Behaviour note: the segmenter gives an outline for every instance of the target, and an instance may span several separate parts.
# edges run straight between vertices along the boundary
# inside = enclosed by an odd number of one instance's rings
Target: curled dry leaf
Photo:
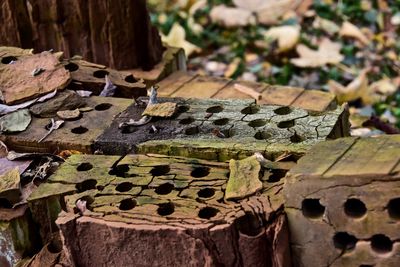
[[[252,88],[247,86],[236,83],[234,86],[235,90],[236,90],[247,95],[248,95],[253,98],[257,100],[261,100],[262,96],[261,94]]]
[[[341,28],[339,32],[339,35],[343,37],[348,37],[357,39],[361,43],[364,45],[368,45],[370,42],[366,35],[356,26],[353,24],[347,21],[343,23]]]
[[[295,47],[299,40],[300,36],[300,27],[298,26],[294,26],[286,25],[284,26],[272,27],[266,32],[264,36],[268,39],[273,41],[277,40],[278,44],[279,52],[282,52],[290,50]]]
[[[30,113],[28,109],[23,109],[16,111],[6,115],[0,118],[0,132],[9,132],[7,133],[20,132],[25,131],[26,129],[29,125],[32,119]]]
[[[397,89],[397,87],[390,79],[386,78],[385,78],[371,84],[370,86],[370,90],[375,93],[381,94],[387,96],[389,96],[395,93]]]
[[[295,65],[299,67],[319,67],[323,66],[327,64],[337,64],[343,60],[344,58],[342,54],[340,54],[341,44],[333,42],[326,38],[321,41],[318,50],[313,50],[302,44],[297,45],[296,50],[300,57],[291,59],[291,62]]]
[[[368,79],[367,74],[370,69],[364,69],[351,83],[346,86],[344,86],[334,81],[330,80],[328,84],[330,91],[336,95],[339,102],[340,103],[351,101],[358,99],[362,99],[364,104],[372,104],[379,100],[379,96],[375,94],[368,85]]]
[[[224,5],[219,5],[212,8],[210,15],[211,20],[215,23],[221,24],[226,27],[235,27],[246,26],[251,24],[255,24],[256,21],[254,16],[251,11],[244,9],[228,7]]]
[[[182,47],[185,51],[186,56],[188,56],[194,52],[200,50],[200,48],[186,41],[186,35],[185,31],[183,27],[177,23],[174,23],[168,35],[167,36],[163,35],[162,36],[162,41],[166,43],[171,46],[180,47]]]

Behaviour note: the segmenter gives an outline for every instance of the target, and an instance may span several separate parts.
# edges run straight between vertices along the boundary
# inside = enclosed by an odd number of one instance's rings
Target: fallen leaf
[[[142,116],[161,117],[170,117],[175,113],[177,105],[178,104],[170,102],[166,102],[164,103],[160,103],[149,105],[147,106],[142,115]]]
[[[316,18],[313,23],[313,27],[324,30],[326,32],[331,35],[335,34],[335,33],[339,32],[340,28],[337,24],[332,21],[320,17],[316,17]]]
[[[397,89],[397,87],[390,79],[386,78],[385,78],[371,84],[370,86],[370,90],[373,92],[381,94],[387,96],[389,96],[395,93]]]
[[[345,21],[342,25],[342,26],[339,32],[339,35],[343,37],[347,37],[354,38],[361,42],[363,45],[367,45],[371,42],[370,41],[366,36],[358,27],[351,23],[347,21]]]
[[[56,113],[58,117],[64,120],[73,120],[79,118],[81,114],[79,109],[74,109],[76,110],[69,110],[59,111]]]
[[[182,47],[185,51],[186,56],[188,56],[194,52],[200,50],[200,48],[191,43],[187,42],[185,38],[186,38],[186,34],[184,28],[180,25],[178,23],[174,23],[168,35],[167,36],[163,35],[161,35],[162,37],[162,41],[166,43],[171,46],[180,47]]]
[[[340,54],[341,44],[333,42],[326,38],[321,41],[318,50],[313,50],[302,44],[297,45],[296,50],[300,57],[291,59],[291,62],[295,65],[299,67],[319,67],[323,66],[327,64],[337,64],[343,60],[344,58],[342,54]]]
[[[219,5],[212,8],[210,15],[212,22],[217,23],[226,27],[238,27],[250,25],[256,23],[255,17],[251,11],[244,9],[228,7],[224,5]]]
[[[329,90],[336,95],[339,103],[342,103],[355,100],[361,98],[364,104],[370,104],[374,103],[378,100],[378,96],[371,91],[368,85],[368,80],[367,73],[370,69],[363,69],[360,73],[353,81],[346,86],[344,86],[339,83],[332,80],[328,81]]]
[[[276,24],[283,15],[288,12],[295,10],[295,9],[301,1],[295,0],[264,0],[265,4],[257,7],[255,11],[258,19],[258,22],[265,25],[271,25]],[[247,0],[242,0],[242,2],[247,2]]]
[[[21,132],[25,130],[29,125],[31,121],[31,117],[30,113],[28,109],[22,109],[15,112],[6,115],[0,118],[0,132],[8,133]]]
[[[241,59],[239,58],[235,58],[228,66],[224,73],[224,76],[228,78],[232,76],[237,70],[239,66],[240,62],[241,64]]]
[[[255,12],[261,9],[265,6],[268,6],[271,1],[265,0],[233,0],[234,5],[242,9],[248,10],[254,12]]]
[[[300,27],[298,26],[294,26],[286,25],[284,26],[272,27],[263,35],[268,39],[272,41],[278,40],[278,44],[279,52],[282,52],[290,50],[295,47],[299,40],[300,36]]]

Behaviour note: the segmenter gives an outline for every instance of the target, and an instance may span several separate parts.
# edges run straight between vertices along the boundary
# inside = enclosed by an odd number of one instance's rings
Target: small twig
[[[261,100],[262,98],[262,97],[261,93],[257,92],[257,91],[250,87],[239,84],[236,83],[234,86],[235,89],[240,92],[250,96],[251,97],[257,100]]]

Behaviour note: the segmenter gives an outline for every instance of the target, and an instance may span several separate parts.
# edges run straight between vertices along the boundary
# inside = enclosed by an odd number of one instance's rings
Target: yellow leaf
[[[278,42],[279,51],[281,52],[291,50],[298,43],[300,36],[300,27],[296,26],[280,26],[276,27],[272,27],[266,32],[264,36],[269,39],[272,40],[277,40]]]
[[[332,35],[338,32],[340,29],[338,25],[332,21],[320,17],[316,17],[316,18],[313,23],[313,27],[321,29],[328,33]]]
[[[343,37],[347,37],[354,38],[361,42],[364,45],[368,45],[370,41],[369,40],[366,36],[358,27],[351,23],[347,21],[343,23],[341,28],[339,32],[339,35]]]
[[[368,79],[367,74],[370,69],[363,69],[360,73],[351,83],[346,86],[344,86],[332,80],[328,81],[329,90],[336,95],[339,103],[342,103],[352,101],[361,98],[364,104],[372,104],[379,100],[379,96],[372,91],[370,86],[368,86]]]
[[[166,43],[171,46],[180,47],[184,49],[185,51],[186,56],[188,56],[194,52],[196,51],[200,51],[200,48],[191,43],[185,40],[186,36],[186,35],[185,31],[183,27],[177,23],[174,23],[168,35],[166,36],[161,34],[162,38],[162,41]]]
[[[235,58],[228,66],[224,73],[224,76],[228,78],[232,76],[236,71],[238,68],[241,61],[241,59],[239,58]]]
[[[318,67],[323,66],[327,64],[337,64],[345,58],[340,53],[341,46],[339,43],[335,43],[326,38],[321,41],[318,50],[313,50],[302,44],[297,45],[296,50],[300,57],[291,59],[291,62],[295,65],[299,67]]]

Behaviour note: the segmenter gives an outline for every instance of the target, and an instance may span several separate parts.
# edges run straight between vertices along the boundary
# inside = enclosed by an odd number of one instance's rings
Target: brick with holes
[[[288,217],[291,235],[291,244],[296,266],[302,267],[323,266],[399,266],[400,260],[400,234],[399,230],[400,216],[400,135],[395,135],[376,138],[346,138],[320,143],[310,150],[287,175],[284,190],[286,200],[285,207]]]
[[[53,224],[58,212],[62,210],[56,222],[63,238],[64,248],[73,266],[93,266],[106,264],[116,266],[287,266],[291,266],[286,217],[283,213],[283,204],[281,192],[283,183],[280,179],[292,164],[288,162],[277,163],[275,168],[261,173],[262,187],[257,192],[232,201],[225,200],[225,193],[230,171],[228,163],[216,162],[190,158],[174,157],[153,154],[145,155],[136,154],[123,157],[98,155],[73,155],[43,184],[28,199],[44,239],[51,233],[59,230]],[[85,208],[77,209],[77,204],[85,203]]]
[[[63,150],[75,150],[87,153],[94,153],[93,144],[95,139],[102,134],[104,130],[111,124],[115,116],[124,110],[134,102],[133,100],[108,97],[102,97],[94,96],[89,98],[83,98],[84,104],[80,106],[81,112],[79,117],[67,121],[58,129],[54,131],[41,142],[38,141],[47,133],[51,122],[49,118],[40,118],[33,115],[32,121],[28,128],[24,132],[13,134],[0,134],[0,140],[7,145],[10,150],[14,150],[18,152],[38,152],[57,153]],[[54,120],[61,120],[54,113],[53,116]]]
[[[298,108],[269,105],[257,105],[254,100],[236,100],[165,98],[160,98],[160,102],[176,102],[178,107],[175,115],[170,118],[154,118],[148,123],[144,125],[127,127],[120,129],[118,125],[131,119],[139,120],[146,105],[133,105],[119,115],[108,129],[96,140],[95,145],[96,150],[102,151],[106,154],[125,154],[134,149],[140,153],[153,153],[192,157],[222,161],[234,158],[241,158],[251,155],[256,151],[265,154],[269,159],[286,151],[299,156],[309,149],[313,144],[331,138],[336,138],[348,135],[347,111],[345,107],[338,107],[334,110],[319,112],[313,112]]]

